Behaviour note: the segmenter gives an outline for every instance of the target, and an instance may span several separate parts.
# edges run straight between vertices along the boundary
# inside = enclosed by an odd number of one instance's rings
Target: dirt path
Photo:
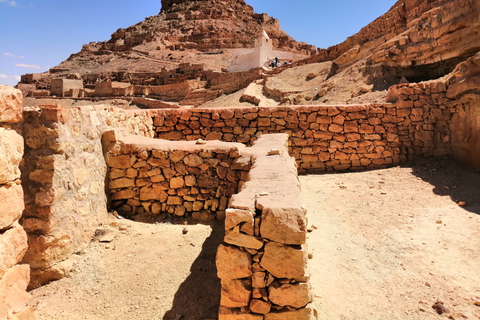
[[[446,315],[457,319],[480,319],[480,308],[473,304],[480,298],[480,175],[468,171],[449,161],[434,161],[427,164],[418,164],[410,168],[397,168],[359,173],[301,176],[302,191],[308,210],[309,223],[317,228],[309,236],[309,250],[313,255],[309,267],[316,296],[315,304],[320,312],[320,319],[442,319],[431,306],[439,300],[452,312]],[[462,208],[451,199],[466,201],[466,206]]]
[[[333,320],[338,319],[385,320],[404,319],[443,319],[430,307],[439,299],[450,311],[454,319],[480,319],[480,307],[473,305],[480,297],[480,175],[467,170],[449,161],[435,161],[408,167],[357,173],[301,176],[304,199],[308,208],[309,225],[317,227],[308,235],[309,252],[313,254],[309,267],[316,296],[315,301],[321,319]],[[75,256],[75,267],[70,277],[32,291],[33,298],[30,304],[35,308],[38,320],[54,319],[145,320],[159,319],[172,320],[216,319],[220,288],[216,273],[214,260],[216,249],[224,235],[222,222],[209,225],[146,224],[124,220],[112,220],[105,225],[117,235],[111,243],[94,242],[79,255]],[[466,207],[461,207],[451,199],[466,201]]]

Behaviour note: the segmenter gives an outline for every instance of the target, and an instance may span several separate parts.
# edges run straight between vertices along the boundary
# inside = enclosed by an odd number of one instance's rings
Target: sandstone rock
[[[300,308],[305,307],[308,303],[312,302],[313,298],[310,292],[309,286],[307,283],[287,284],[277,284],[275,283],[270,286],[268,290],[269,294],[269,299],[275,304],[281,306],[291,306],[295,308]]]
[[[199,167],[202,163],[203,165],[203,159],[199,156],[196,154],[190,154],[186,156],[185,157],[183,160],[184,164],[191,167]]]
[[[23,151],[24,145],[23,147],[24,142],[23,137],[14,131],[10,130],[7,130],[0,126],[0,185],[9,182],[14,181],[20,178],[20,174],[19,165],[22,159],[24,150]],[[0,110],[0,117],[2,115]]]
[[[242,309],[236,308],[229,308],[221,306],[220,305],[219,312],[219,320],[263,320],[263,316],[261,315],[249,313],[242,311]]]
[[[262,237],[284,244],[297,245],[305,244],[306,238],[306,223],[305,210],[301,208],[265,207],[262,209],[262,222],[260,228],[260,232]]]
[[[265,245],[265,252],[261,261],[260,265],[270,273],[277,278],[282,278],[295,279],[299,281],[306,281],[306,274],[307,254],[305,248],[299,249],[274,242],[270,242]]]
[[[237,248],[229,246],[223,245],[218,246],[216,260],[217,272],[217,276],[221,279],[238,279],[248,277],[252,275],[251,264],[252,266],[252,258],[250,254]]]
[[[252,212],[246,210],[234,209],[227,209],[226,212],[225,226],[225,230],[229,230],[244,222],[249,225],[253,227],[254,221],[254,217]]]
[[[261,314],[266,314],[270,312],[271,308],[271,302],[258,299],[252,299],[249,306],[251,311],[254,313]]]
[[[143,201],[153,200],[157,200],[161,202],[166,202],[168,198],[168,193],[160,189],[144,187],[144,188],[140,189],[140,200]]]
[[[27,265],[17,265],[7,271],[0,280],[0,319],[10,319],[15,314],[19,313],[25,309],[27,301],[30,297],[26,290],[29,282],[30,276],[29,272],[31,268]]]
[[[34,313],[34,309],[31,307],[27,307],[18,313],[13,315],[9,320],[36,320],[35,314]]]
[[[252,287],[255,288],[261,289],[266,287],[266,273],[264,272],[254,272],[252,276]]]
[[[244,234],[239,232],[239,227],[236,227],[235,229],[231,231],[227,231],[226,235],[224,239],[224,242],[240,247],[243,247],[257,250],[263,247],[263,241],[260,239],[250,235]]]
[[[265,320],[314,320],[318,319],[318,315],[316,310],[311,306],[306,306],[308,307],[304,308],[294,311],[289,311],[274,313],[270,313],[266,315],[265,316]]]
[[[71,258],[60,262],[46,268],[31,269],[30,276],[31,274],[31,279],[28,288],[29,290],[37,288],[50,282],[62,279],[68,276],[73,268],[74,264],[73,258]]]
[[[10,186],[0,186],[0,231],[12,226],[12,224],[20,218],[24,209],[23,190],[21,185],[13,184]]]
[[[170,188],[173,189],[179,189],[184,187],[185,186],[185,182],[183,177],[175,177],[170,180]]]
[[[194,211],[192,214],[192,218],[197,221],[206,222],[210,222],[214,220],[215,220],[216,215],[211,212],[205,211]]]
[[[251,298],[251,288],[247,280],[238,280],[236,279],[232,280],[228,280],[222,279],[221,284],[221,296],[220,305],[231,308],[238,308],[248,306]]]
[[[23,99],[23,95],[21,91],[10,86],[0,85],[0,123],[17,123],[22,121]],[[0,141],[2,140],[0,137]]]
[[[27,237],[26,233],[22,227],[18,223],[14,223],[16,224],[11,228],[1,234],[0,235],[0,278],[11,268],[22,260],[27,250]]]
[[[119,169],[127,169],[131,167],[132,165],[130,161],[131,161],[131,159],[129,155],[121,155],[119,156],[109,157],[107,160],[107,162],[108,166]]]
[[[134,187],[135,185],[135,180],[133,179],[125,178],[122,178],[111,181],[109,184],[109,188],[112,189],[117,189]]]

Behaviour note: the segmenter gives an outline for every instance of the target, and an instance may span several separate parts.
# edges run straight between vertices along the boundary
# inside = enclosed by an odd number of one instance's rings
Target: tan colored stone
[[[252,258],[250,254],[237,248],[232,247],[221,244],[218,248],[216,258],[217,272],[217,276],[221,279],[238,279],[248,277],[252,275],[251,264],[252,266]]]
[[[6,272],[6,271],[21,261],[25,254],[27,249],[27,237],[26,233],[22,227],[17,222],[13,227],[4,232],[0,236],[0,279]]]
[[[111,167],[119,169],[126,169],[131,167],[132,166],[130,162],[131,161],[131,157],[128,155],[122,155],[120,156],[110,157],[107,159],[107,163],[109,167]]]
[[[22,121],[23,101],[23,95],[21,91],[10,86],[0,85],[0,123],[17,123]]]
[[[231,308],[239,308],[248,306],[250,302],[251,296],[251,287],[248,280],[240,280],[236,279],[232,280],[221,279],[221,296],[220,305]]]
[[[34,309],[31,307],[27,307],[18,313],[13,315],[9,320],[36,320]]]
[[[144,187],[140,189],[140,200],[142,201],[157,200],[161,202],[163,202],[167,201],[168,195],[169,194],[160,189]]]
[[[318,316],[317,311],[310,305],[305,308],[293,311],[287,311],[275,313],[270,313],[265,315],[265,320],[317,320]]]
[[[198,167],[203,164],[203,160],[199,155],[195,154],[190,154],[186,156],[185,157],[183,160],[184,164],[191,167]]]
[[[254,216],[252,212],[246,210],[236,209],[227,209],[226,212],[225,226],[225,230],[229,230],[232,229],[238,225],[242,223],[244,223],[253,227],[254,223]]]
[[[291,306],[296,308],[300,308],[305,307],[308,303],[312,302],[313,298],[310,292],[310,288],[307,283],[287,284],[281,284],[275,283],[268,288],[269,295],[269,299],[275,304],[281,306]]]
[[[117,192],[115,192],[112,196],[112,200],[117,200],[130,199],[136,196],[136,192],[132,190],[121,190]]]
[[[265,245],[265,252],[260,263],[260,266],[277,278],[281,278],[296,279],[300,281],[305,281],[306,277],[306,272],[307,256],[306,251],[303,247],[299,249],[274,242],[270,242]]]
[[[177,162],[181,160],[185,157],[185,152],[183,151],[175,151],[169,154],[170,161],[171,160],[173,162]]]
[[[0,230],[6,229],[12,225],[16,221],[20,218],[24,209],[23,190],[21,185],[13,184],[10,186],[5,185],[0,187]]]
[[[208,222],[214,221],[216,218],[215,214],[211,212],[207,211],[195,211],[192,213],[192,217],[195,221]]]
[[[23,137],[12,130],[7,130],[0,126],[0,185],[9,182],[14,181],[20,178],[20,173],[19,164],[22,159],[24,150],[24,142]],[[0,116],[1,118],[1,111]]]
[[[170,181],[170,188],[173,189],[179,189],[184,187],[185,186],[185,182],[183,178],[184,177],[172,177]]]
[[[266,286],[266,273],[264,272],[254,272],[252,276],[252,287],[255,288],[265,288]]]
[[[271,308],[271,302],[258,299],[252,299],[249,306],[251,311],[254,313],[261,314],[266,314],[270,312]]]
[[[254,314],[245,312],[238,308],[229,308],[221,306],[220,305],[219,312],[219,316],[218,320],[262,320],[264,319],[263,315]]]
[[[260,232],[262,237],[285,244],[297,245],[304,244],[306,240],[306,221],[305,210],[301,208],[264,207],[262,211],[262,222],[260,228]]]
[[[30,279],[30,267],[27,265],[17,265],[7,271],[0,280],[0,319],[10,319],[13,315],[22,311],[26,306],[27,301],[30,297],[26,290]]]
[[[251,235],[244,234],[239,232],[239,226],[238,226],[233,230],[229,231],[228,230],[224,239],[224,242],[240,247],[243,247],[257,250],[263,247],[263,242],[262,240]]]
[[[126,188],[135,187],[135,180],[127,178],[121,178],[111,181],[110,180],[109,187],[111,189],[117,189]]]

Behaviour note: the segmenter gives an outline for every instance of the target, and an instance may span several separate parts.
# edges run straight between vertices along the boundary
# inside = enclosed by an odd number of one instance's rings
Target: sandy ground
[[[312,258],[308,261],[319,319],[359,319],[363,320],[424,319],[480,319],[480,289],[480,173],[466,169],[451,161],[435,160],[402,167],[358,173],[311,175],[301,176],[302,191],[308,210],[309,227],[308,244]],[[208,225],[164,223],[147,224],[112,218],[102,228],[112,230],[113,241],[105,243],[94,240],[90,246],[74,257],[74,269],[69,277],[32,291],[33,297],[30,304],[35,308],[38,319],[143,319],[188,320],[215,319],[218,307],[220,286],[216,273],[214,260],[216,248],[223,238],[222,221]],[[440,316],[431,306],[440,301],[449,312]],[[466,206],[460,207],[456,201],[466,201]]]

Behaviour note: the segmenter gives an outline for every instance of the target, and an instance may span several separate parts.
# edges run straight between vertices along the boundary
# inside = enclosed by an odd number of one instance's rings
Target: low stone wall
[[[151,111],[158,138],[170,140],[195,140],[201,138],[208,140],[219,140],[244,143],[250,145],[263,134],[274,133],[287,133],[289,137],[289,153],[296,159],[300,172],[315,171],[350,170],[361,170],[382,167],[401,163],[417,155],[408,151],[411,145],[422,145],[423,156],[435,153],[434,145],[423,143],[428,137],[415,133],[416,128],[423,125],[427,116],[412,105],[399,103],[395,104],[384,104],[336,106],[291,106],[269,107],[250,107],[215,109],[170,109]]]
[[[250,167],[250,158],[241,156],[245,146],[238,143],[229,143],[214,141],[200,143],[193,141],[181,143],[133,136],[124,136],[118,129],[106,133],[104,141],[109,144],[109,151],[106,158],[108,166],[108,187],[112,201],[112,208],[117,210],[121,214],[130,217],[137,215],[150,215],[169,214],[177,216],[191,216],[198,221],[210,221],[216,218],[223,219],[225,215],[225,211],[229,198],[238,191],[239,184],[246,181]]]
[[[234,195],[227,210],[225,223],[226,235],[217,252],[217,264],[218,276],[221,280],[221,298],[219,316],[219,320],[256,319],[261,320],[294,319],[298,320],[316,319],[316,312],[310,304],[313,299],[308,282],[306,267],[307,263],[306,238],[306,212],[301,200],[300,187],[294,160],[288,155],[286,146],[288,138],[286,134],[262,135],[247,152],[252,157],[252,167],[249,174],[249,179],[244,185],[239,194]]]
[[[49,281],[62,278],[71,268],[70,256],[84,248],[90,241],[95,229],[107,213],[107,200],[105,192],[105,179],[107,170],[103,154],[102,133],[110,127],[125,127],[131,134],[154,136],[151,127],[151,118],[107,106],[85,107],[70,107],[44,106],[37,108],[28,108],[24,110],[25,123],[23,129],[26,147],[22,172],[22,181],[25,193],[25,210],[21,223],[28,234],[29,247],[22,261],[31,265],[31,287],[39,286]]]
[[[23,139],[21,135],[22,108],[23,98],[21,91],[5,86],[0,86],[0,319],[35,319],[32,308],[26,305],[30,295],[26,292],[30,277],[30,267],[26,264],[19,264],[27,249],[27,234],[19,223],[24,207],[24,197],[21,183],[19,166],[24,152]]]

